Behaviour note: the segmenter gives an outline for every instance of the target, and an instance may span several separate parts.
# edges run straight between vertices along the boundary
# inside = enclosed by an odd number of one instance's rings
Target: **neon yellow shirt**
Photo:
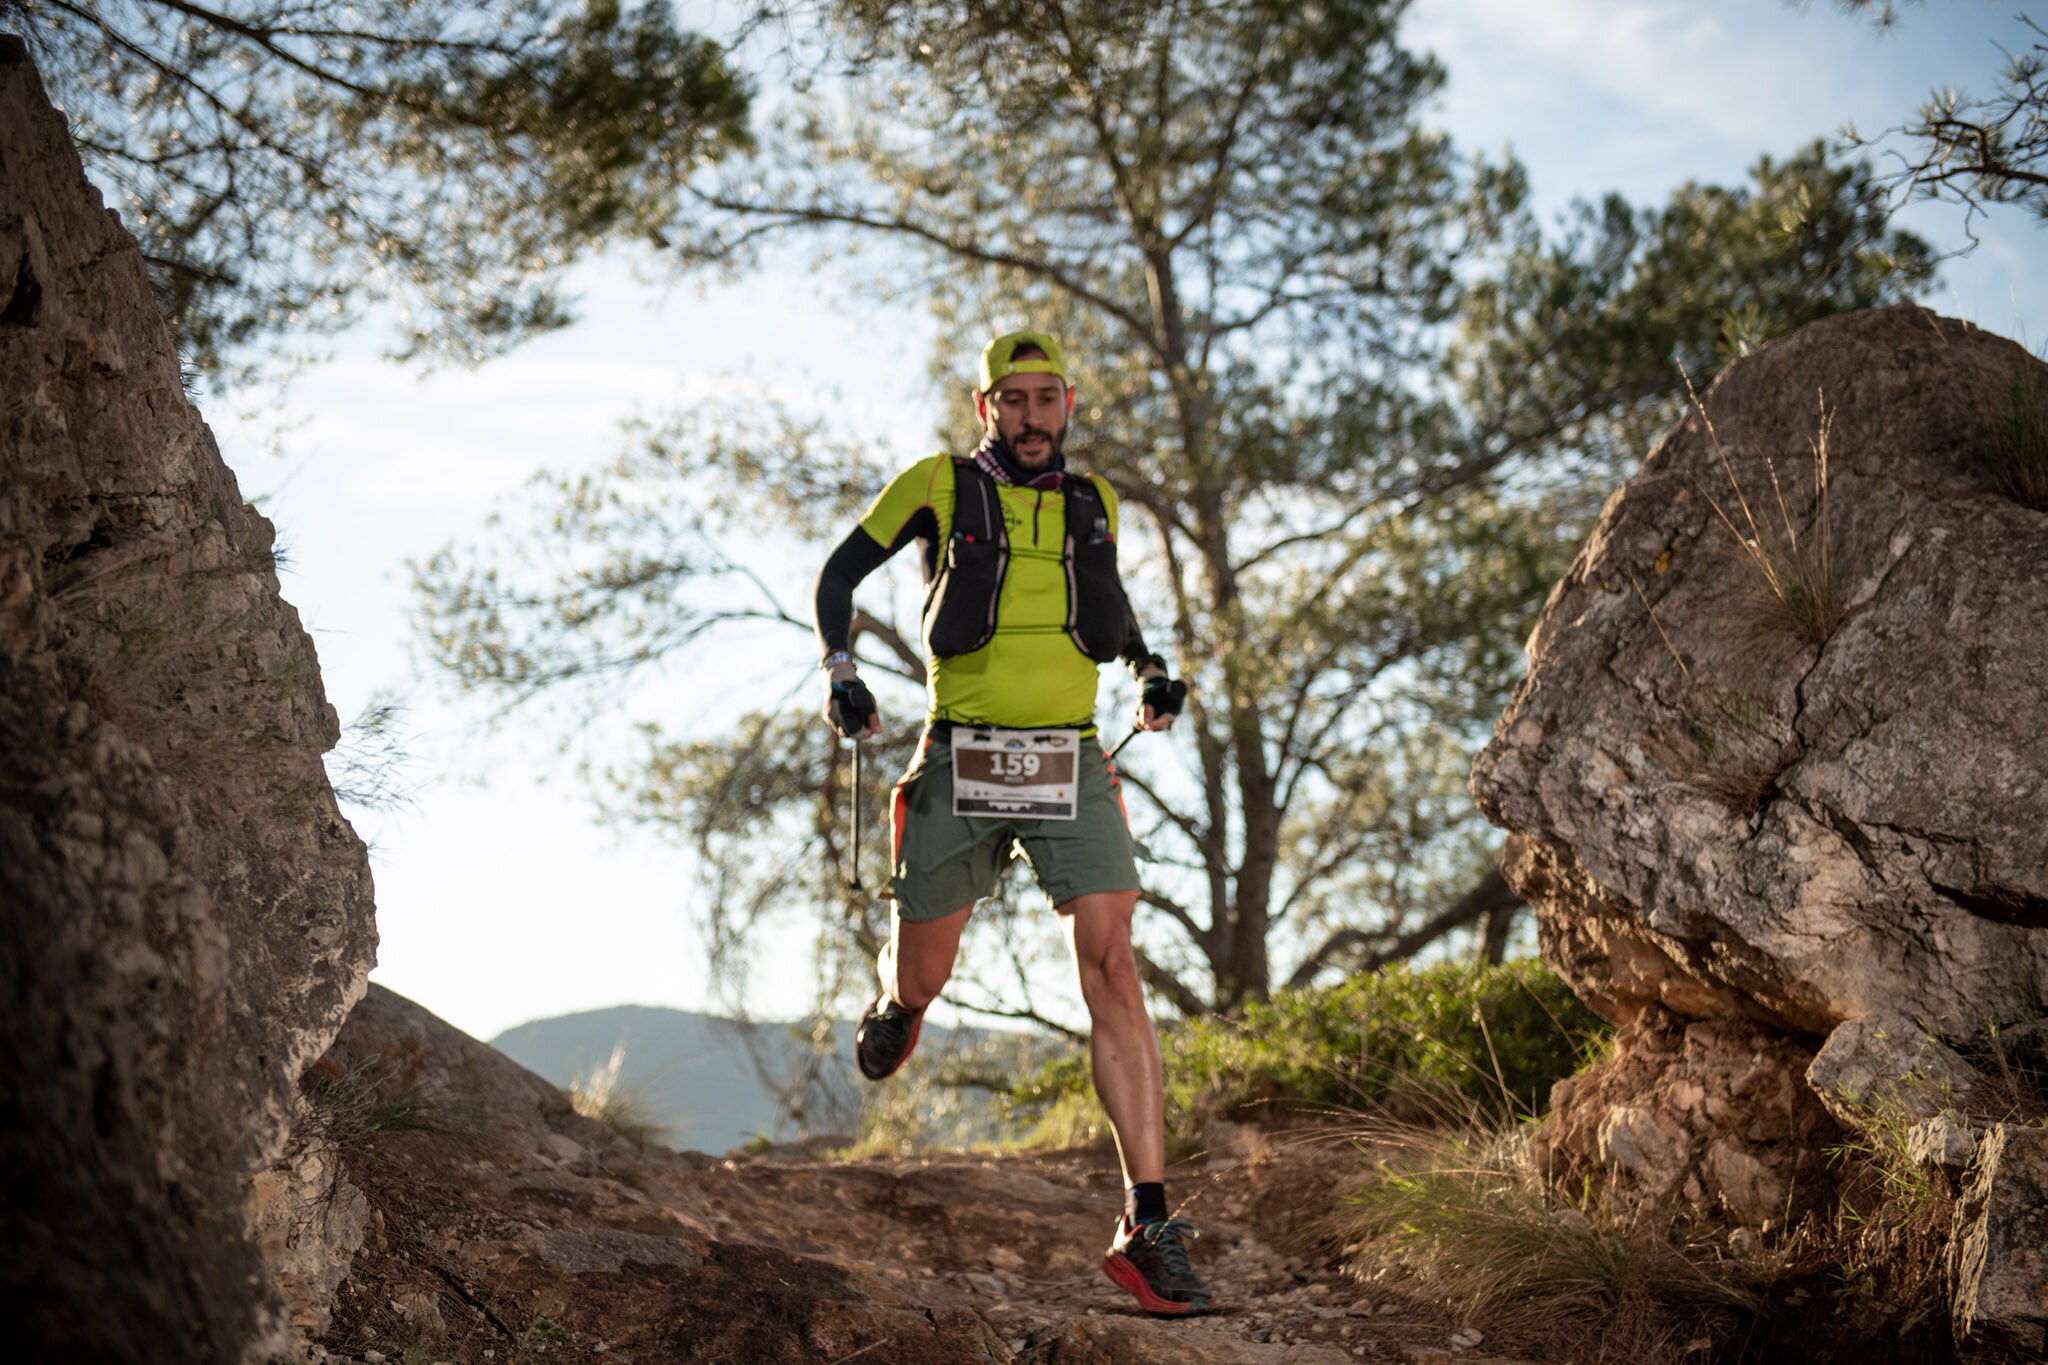
[[[998,599],[996,632],[980,650],[943,659],[927,656],[928,719],[1028,729],[1091,723],[1096,700],[1099,666],[1078,649],[1067,634],[1068,586],[1062,555],[1066,534],[1063,493],[997,483],[998,501],[1009,538],[1010,559]],[[955,481],[951,457],[940,453],[918,462],[895,477],[870,506],[859,524],[878,544],[891,547],[918,512],[929,507],[936,520],[941,548],[951,536]],[[1118,524],[1118,500],[1104,478],[1090,476],[1102,499],[1114,537]]]

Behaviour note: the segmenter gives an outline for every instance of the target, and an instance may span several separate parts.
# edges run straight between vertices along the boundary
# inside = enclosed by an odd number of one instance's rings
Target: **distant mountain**
[[[983,1087],[923,1089],[933,1073],[996,1075],[1003,1086],[1046,1056],[1047,1040],[1011,1032],[926,1025],[913,1061],[888,1087],[870,1087],[859,1077],[852,1059],[852,1024],[838,1022],[823,1053],[813,1050],[803,1024],[748,1023],[668,1008],[623,1006],[527,1022],[490,1039],[490,1046],[565,1089],[607,1066],[615,1048],[623,1048],[618,1084],[637,1093],[650,1119],[669,1126],[659,1139],[671,1147],[721,1154],[764,1135],[778,1142],[825,1135],[855,1136],[861,1132],[863,1104],[882,1103],[895,1111],[887,1121],[900,1127],[908,1105],[928,1142],[965,1146],[998,1136],[1000,1109],[996,1096]]]
[[[763,1134],[780,1141],[809,1134],[857,1132],[861,1097],[851,1059],[851,1029],[841,1024],[829,1056],[816,1059],[794,1024],[742,1023],[709,1015],[666,1008],[623,1006],[527,1022],[490,1039],[492,1047],[565,1089],[607,1065],[616,1047],[624,1047],[619,1084],[638,1090],[654,1120],[670,1125],[662,1140],[676,1148],[722,1153]]]

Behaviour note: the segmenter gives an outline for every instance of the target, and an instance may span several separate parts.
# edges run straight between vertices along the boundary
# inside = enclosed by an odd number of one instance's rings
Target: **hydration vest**
[[[953,458],[955,487],[951,532],[929,586],[921,619],[927,650],[938,659],[969,653],[987,646],[996,632],[998,604],[1010,557],[1009,538],[1001,511],[997,482],[972,459]],[[1117,660],[1128,642],[1131,614],[1117,568],[1115,540],[1101,493],[1091,478],[1070,476],[1062,480],[1066,530],[1061,556],[1067,583],[1066,633],[1080,653],[1100,664]]]

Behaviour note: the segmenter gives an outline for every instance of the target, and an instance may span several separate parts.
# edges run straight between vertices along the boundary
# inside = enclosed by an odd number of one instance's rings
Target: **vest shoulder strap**
[[[952,462],[955,483],[951,532],[956,535],[964,533],[977,540],[998,541],[1003,538],[1004,528],[998,504],[998,489],[995,481],[974,459],[954,456]]]
[[[952,461],[955,483],[952,528],[955,533],[963,531],[979,539],[997,539],[1004,533],[997,501],[999,490],[996,480],[971,457],[953,456]],[[1095,519],[1107,526],[1107,501],[1103,493],[1100,476],[1073,472],[1061,481],[1060,492],[1069,501],[1087,505]]]
[[[1071,474],[1063,481],[1062,491],[1067,498],[1093,504],[1096,508],[1106,510],[1106,500],[1101,490],[1101,477],[1093,474]]]

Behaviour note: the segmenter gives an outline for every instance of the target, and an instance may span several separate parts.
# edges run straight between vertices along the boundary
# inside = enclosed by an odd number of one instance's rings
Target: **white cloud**
[[[1415,10],[1417,31],[1450,60],[1454,84],[1485,69],[1482,88],[1493,90],[1510,81],[1522,96],[1558,108],[1590,98],[1616,101],[1638,119],[1675,130],[1704,129],[1719,138],[1760,149],[1827,131],[1841,120],[1846,87],[1865,83],[1853,65],[1831,63],[1815,48],[1833,37],[1782,2],[1772,11],[1743,12],[1740,30],[1729,21],[1743,6],[1704,7],[1667,0],[1550,0],[1534,5],[1509,0],[1427,0]]]
[[[1736,179],[1760,153],[1784,154],[1814,138],[1833,136],[1848,120],[1874,131],[1904,118],[1930,84],[1967,79],[1991,65],[1986,35],[1999,31],[2000,14],[1961,9],[1917,32],[1910,13],[1899,31],[1880,38],[1866,21],[1819,6],[1797,6],[1785,0],[1727,0],[1711,8],[1674,0],[1419,0],[1412,13],[1408,39],[1442,59],[1450,74],[1440,113],[1452,134],[1469,145],[1491,149],[1509,141],[1539,172],[1537,192],[1555,200],[1618,188],[1638,199],[1688,178]]]

